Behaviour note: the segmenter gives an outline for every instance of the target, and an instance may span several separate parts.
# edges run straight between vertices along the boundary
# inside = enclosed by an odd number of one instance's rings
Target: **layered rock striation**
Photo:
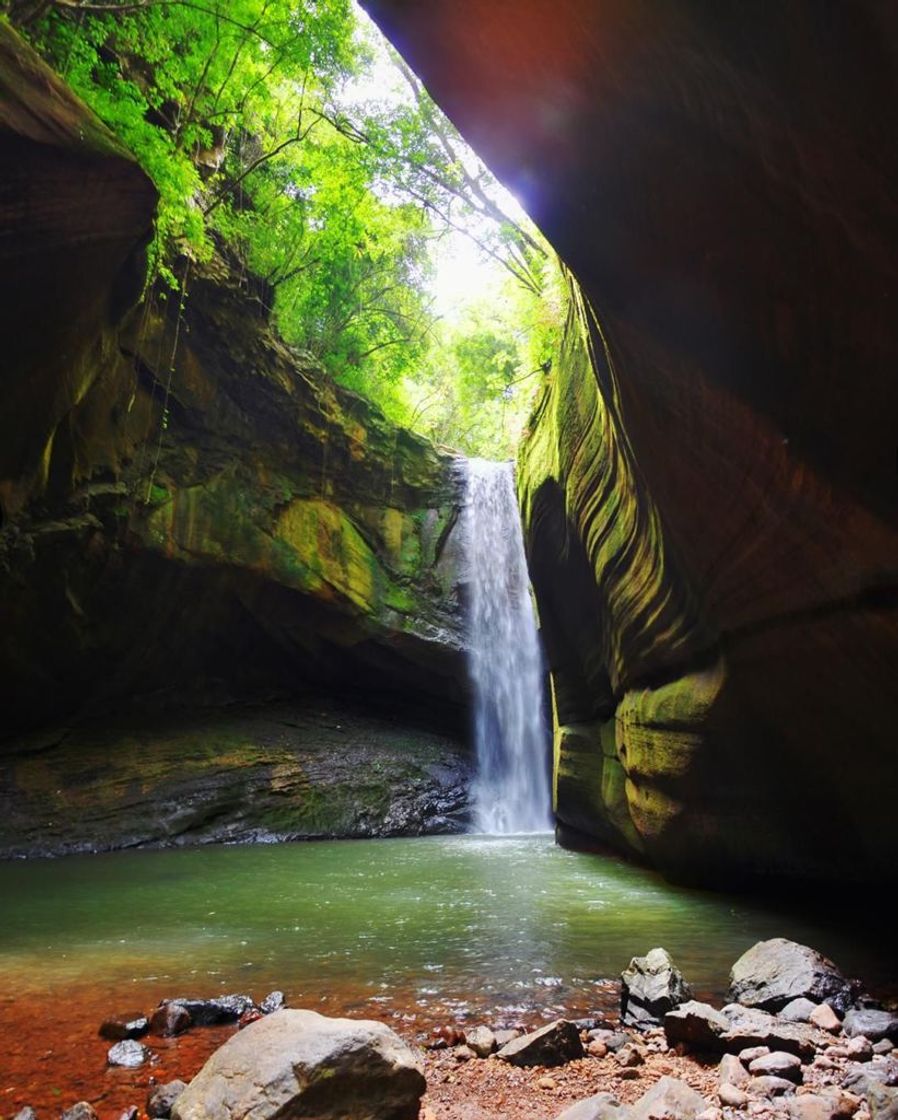
[[[521,453],[520,488],[531,570],[553,677],[556,717],[556,806],[561,827],[639,853],[672,876],[710,882],[780,879],[894,880],[896,861],[893,685],[898,671],[898,474],[895,467],[898,339],[898,219],[891,190],[898,168],[889,110],[898,92],[895,15],[875,0],[824,12],[811,1],[760,10],[743,5],[566,0],[554,5],[469,0],[427,7],[397,0],[369,0],[367,6],[483,158],[520,198],[573,272],[566,338]]]

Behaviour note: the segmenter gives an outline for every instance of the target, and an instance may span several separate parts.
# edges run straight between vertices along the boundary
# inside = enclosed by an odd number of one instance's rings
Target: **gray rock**
[[[557,1120],[627,1120],[627,1110],[611,1093],[601,1093],[577,1102],[558,1115]]]
[[[137,1068],[145,1062],[149,1055],[148,1049],[139,1042],[133,1039],[125,1039],[113,1045],[107,1052],[107,1061],[109,1065],[126,1068]]]
[[[753,1078],[748,1085],[748,1092],[753,1096],[766,1097],[771,1098],[794,1093],[795,1085],[792,1081],[773,1075],[766,1075]]]
[[[867,1095],[867,1100],[870,1111],[871,1120],[898,1120],[898,1089],[892,1088],[882,1085],[873,1085]]]
[[[784,1021],[806,1023],[811,1021],[810,1017],[820,1005],[802,996],[790,1002],[778,1012],[778,1016]]]
[[[616,1058],[618,1063],[625,1068],[633,1068],[645,1064],[648,1051],[643,1047],[639,1046],[634,1043],[631,1043],[616,1052]]]
[[[148,1095],[146,1103],[146,1111],[151,1120],[169,1120],[174,1104],[188,1086],[182,1080],[174,1080],[152,1090]]]
[[[621,1020],[625,1025],[645,1027],[661,1024],[666,1013],[683,1003],[692,999],[692,991],[664,948],[654,948],[644,957],[634,957],[621,976]]]
[[[720,1051],[725,1048],[720,1044],[720,1039],[730,1028],[730,1022],[718,1011],[707,1004],[695,1000],[686,1002],[664,1016],[664,1024],[665,1034],[668,1044],[672,1046],[682,1043],[696,1050]]]
[[[523,1032],[517,1029],[499,1029],[494,1032],[497,1050],[500,1049],[508,1043],[521,1036]]]
[[[749,1100],[749,1095],[744,1089],[734,1084],[727,1082],[722,1082],[718,1088],[718,1095],[720,1102],[724,1107],[737,1108],[741,1108],[745,1107]]]
[[[864,1036],[874,1043],[886,1037],[893,1042],[898,1041],[898,1015],[887,1011],[863,1009],[865,1010],[851,1010],[846,1013],[842,1026],[844,1034],[849,1037]]]
[[[119,1115],[118,1120],[138,1120],[140,1114],[137,1105],[131,1105],[124,1109]]]
[[[802,1081],[801,1061],[796,1055],[780,1051],[776,1051],[755,1059],[749,1064],[749,1072],[755,1077],[768,1076],[777,1076],[798,1083]]]
[[[812,1058],[817,1048],[829,1042],[829,1036],[824,1035],[815,1028],[805,1024],[784,1022],[775,1016],[755,1008],[748,1008],[738,1004],[730,1004],[723,1008],[722,1015],[728,1020],[729,1028],[720,1038],[720,1048],[729,1052],[741,1053],[744,1049],[757,1046],[766,1046],[772,1051],[784,1051],[795,1054],[804,1059]]]
[[[61,1115],[61,1120],[98,1120],[97,1114],[91,1105],[85,1101],[81,1101],[64,1110]]]
[[[372,1021],[328,1018],[308,1010],[284,1010],[273,1012],[233,1036],[213,1054],[174,1105],[171,1120],[238,1120],[249,1115],[255,1120],[304,1115],[323,1120],[364,1116],[368,1120],[417,1120],[425,1083],[421,1057],[384,1024]]]
[[[554,1066],[563,1064],[571,1060],[582,1057],[584,1053],[578,1030],[571,1022],[560,1019],[538,1030],[514,1039],[499,1050],[497,1057],[516,1066]]]
[[[260,1011],[264,1014],[270,1014],[275,1011],[280,1010],[286,1007],[286,1000],[283,991],[275,990],[266,995],[259,1006]]]
[[[893,1087],[898,1086],[898,1063],[892,1062],[872,1062],[863,1066],[855,1064],[848,1068],[843,1075],[841,1083],[843,1088],[861,1096],[867,1097],[872,1090],[879,1086]]]
[[[887,1037],[876,1042],[873,1046],[874,1054],[886,1054],[891,1052],[895,1048],[893,1043]]]
[[[771,1052],[768,1046],[761,1045],[746,1048],[738,1053],[738,1057],[740,1061],[747,1064],[760,1057],[764,1057]]]
[[[25,1106],[14,1115],[13,1120],[37,1120],[37,1118],[35,1110],[29,1106]]]
[[[797,1095],[789,1099],[786,1106],[790,1120],[845,1120],[852,1115],[852,1106],[841,1093],[825,1092],[820,1094],[809,1094]]]
[[[185,1032],[193,1025],[192,1017],[185,1006],[175,1001],[164,1001],[153,1011],[149,1023],[149,1029],[153,1034],[164,1037],[173,1037]]]
[[[721,1060],[718,1069],[718,1081],[719,1085],[729,1084],[743,1089],[750,1079],[747,1071],[741,1060],[733,1054],[725,1054]]]
[[[813,949],[783,938],[775,938],[757,943],[736,961],[731,971],[729,998],[733,1002],[770,1011],[778,1011],[797,998],[803,997],[815,1003],[827,1002],[841,1012],[853,1004],[860,990],[857,982],[848,980],[832,962]]]
[[[873,1045],[865,1036],[859,1035],[848,1039],[838,1045],[831,1046],[827,1053],[831,1057],[847,1058],[854,1061],[868,1062],[874,1057]]]
[[[628,1034],[618,1031],[612,1032],[602,1032],[606,1036],[599,1039],[604,1042],[610,1052],[615,1053],[632,1042],[631,1038]]]
[[[630,1108],[630,1120],[693,1120],[708,1107],[708,1102],[699,1094],[685,1083],[674,1078],[665,1076],[659,1079],[657,1083]]]
[[[841,1020],[834,1010],[830,1005],[824,1003],[817,1006],[813,1012],[809,1015],[809,1023],[831,1033],[837,1033],[841,1031]]]
[[[467,1046],[480,1058],[487,1058],[496,1048],[496,1037],[489,1027],[481,1025],[465,1031]]]

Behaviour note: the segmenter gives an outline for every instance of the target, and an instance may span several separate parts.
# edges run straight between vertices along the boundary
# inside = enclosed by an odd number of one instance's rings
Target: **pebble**
[[[753,1077],[748,1086],[748,1092],[756,1096],[774,1097],[794,1092],[795,1086],[793,1082],[784,1078],[773,1075],[763,1075],[757,1077]]]
[[[809,1016],[809,1021],[816,1026],[831,1033],[838,1033],[841,1029],[841,1022],[835,1012],[829,1005],[824,1003],[818,1006]]]
[[[98,1120],[97,1114],[91,1105],[85,1101],[81,1101],[64,1110],[61,1116],[61,1120]]]
[[[625,1067],[635,1067],[645,1064],[646,1054],[643,1048],[631,1043],[621,1048],[615,1055],[618,1063]]]
[[[594,1040],[589,1042],[586,1048],[589,1055],[596,1058],[602,1058],[606,1057],[609,1051],[607,1045],[603,1042],[598,1040]]]
[[[743,1063],[747,1064],[756,1059],[767,1055],[771,1052],[768,1046],[757,1046],[748,1048],[739,1052],[738,1057]]]
[[[546,1076],[539,1078],[536,1083],[538,1088],[543,1090],[552,1091],[557,1088],[557,1082],[550,1077]]]
[[[136,1068],[142,1065],[149,1056],[149,1052],[145,1046],[135,1040],[127,1039],[114,1044],[107,1052],[107,1061],[109,1065],[125,1068]]]
[[[723,1114],[720,1109],[710,1105],[709,1107],[700,1112],[696,1115],[695,1120],[722,1120]]]
[[[636,1080],[640,1078],[640,1073],[638,1069],[633,1067],[626,1067],[618,1070],[617,1077],[621,1080]]]
[[[135,1105],[131,1105],[119,1114],[118,1120],[138,1120],[139,1114],[139,1108]]]
[[[721,1083],[718,1089],[718,1096],[721,1104],[727,1107],[738,1108],[742,1108],[748,1103],[749,1097],[747,1092],[732,1083],[726,1081]]]
[[[873,1053],[878,1055],[890,1053],[894,1049],[894,1045],[888,1038],[884,1038],[873,1044]]]

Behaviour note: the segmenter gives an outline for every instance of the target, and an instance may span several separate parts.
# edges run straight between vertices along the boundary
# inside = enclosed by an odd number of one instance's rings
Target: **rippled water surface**
[[[113,993],[125,990],[144,1000],[169,995],[241,990],[259,997],[272,987],[284,988],[293,1004],[324,1005],[327,1011],[379,1009],[428,1020],[467,1012],[497,1016],[566,1010],[610,1009],[617,997],[605,980],[617,977],[632,955],[665,945],[701,994],[722,996],[731,962],[757,939],[780,934],[814,944],[872,984],[884,980],[882,960],[857,937],[843,934],[831,926],[753,902],[672,887],[650,873],[610,858],[565,851],[541,835],[511,838],[457,837],[208,848],[119,854],[0,865],[0,895],[5,903],[0,929],[0,963],[8,991],[60,992],[86,984]]]

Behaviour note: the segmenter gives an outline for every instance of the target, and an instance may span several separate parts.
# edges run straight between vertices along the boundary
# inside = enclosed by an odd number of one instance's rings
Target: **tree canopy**
[[[469,454],[511,455],[533,390],[551,359],[558,319],[558,267],[540,235],[465,144],[405,63],[381,39],[350,0],[6,0],[7,14],[139,159],[161,192],[152,259],[152,279],[179,286],[176,261],[208,257],[217,241],[271,293],[270,310],[282,335],[338,381],[373,398],[393,420],[417,428]],[[446,243],[463,235],[497,268],[491,292],[448,321],[435,308],[432,281]]]

